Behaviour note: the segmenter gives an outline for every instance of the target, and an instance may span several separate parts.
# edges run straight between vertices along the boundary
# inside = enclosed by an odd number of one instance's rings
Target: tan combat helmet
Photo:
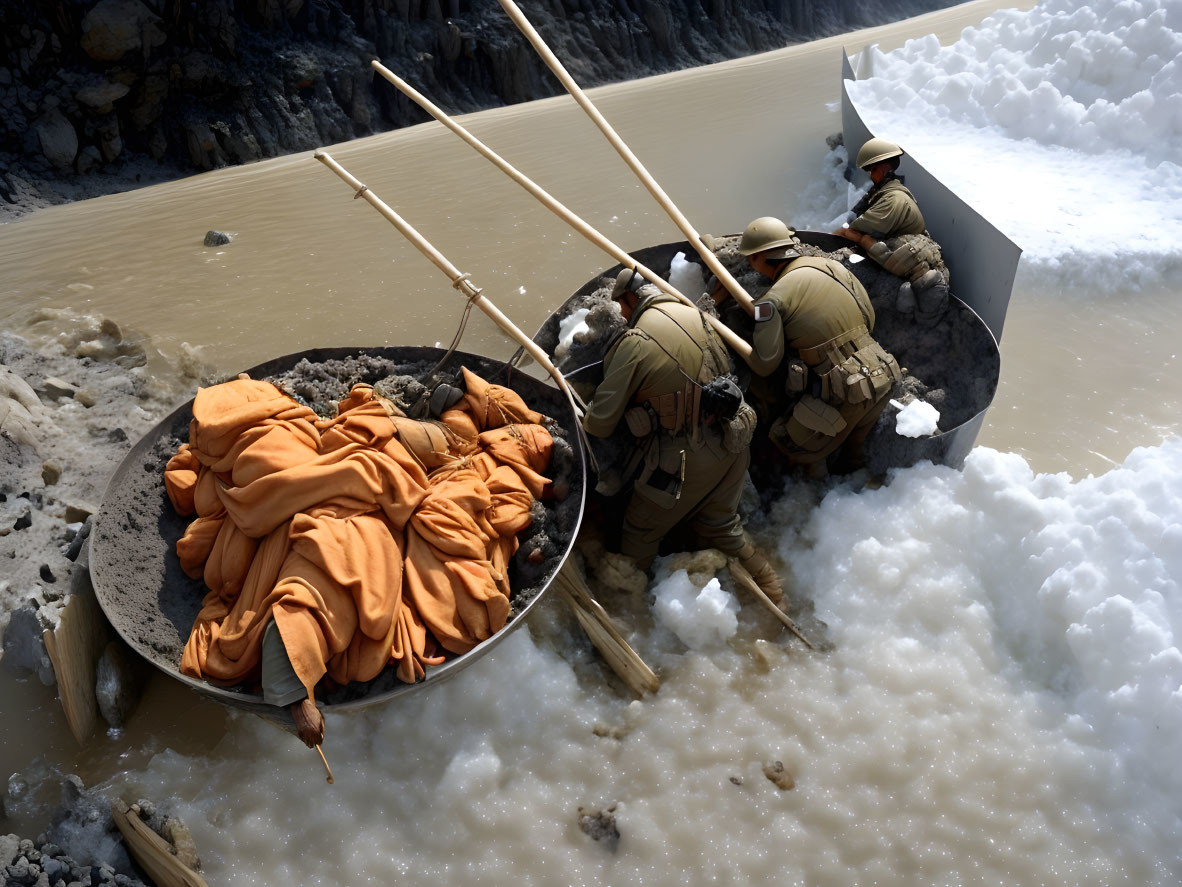
[[[878,137],[870,139],[863,144],[858,153],[857,160],[857,167],[864,170],[875,164],[893,158],[904,156],[904,151],[896,144]]]
[[[635,269],[626,267],[619,272],[613,286],[611,298],[616,299],[621,297],[627,291],[635,291],[647,281]]]
[[[744,231],[738,250],[741,255],[748,256],[758,253],[764,253],[768,259],[780,259],[797,257],[800,253],[795,249],[800,243],[795,237],[795,230],[776,217],[761,217],[751,222]]]

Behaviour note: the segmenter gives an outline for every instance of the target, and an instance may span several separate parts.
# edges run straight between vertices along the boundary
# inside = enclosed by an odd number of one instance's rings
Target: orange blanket
[[[508,564],[517,547],[516,535],[530,525],[531,502],[545,493],[553,439],[516,393],[463,370],[467,394],[439,423],[408,420],[367,385],[355,385],[333,419],[322,420],[269,383],[243,378],[199,391],[194,402],[189,444],[183,444],[164,470],[167,493],[179,514],[197,514],[176,547],[182,566],[190,576],[203,578],[209,590],[185,648],[181,668],[185,674],[227,684],[259,679],[263,632],[273,618],[295,670],[310,694],[325,673],[338,683],[372,680],[389,664],[403,681],[414,682],[449,653],[464,653],[505,625],[509,610]]]

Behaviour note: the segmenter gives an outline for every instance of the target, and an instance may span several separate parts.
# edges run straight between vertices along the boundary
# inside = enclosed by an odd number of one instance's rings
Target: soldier
[[[773,285],[755,306],[754,348],[765,365],[775,367],[764,386],[771,394],[765,404],[770,440],[787,455],[789,465],[805,467],[813,477],[825,476],[828,457],[845,444],[844,456],[850,468],[864,465],[864,441],[887,403],[893,383],[903,378],[896,360],[871,337],[876,315],[863,285],[838,261],[801,256],[794,230],[777,218],[763,216],[746,227],[739,247],[754,269],[773,280]],[[786,345],[794,354],[785,355]]]
[[[920,322],[930,325],[940,318],[949,301],[949,276],[938,246],[928,234],[923,216],[913,195],[895,173],[905,152],[897,145],[882,138],[871,138],[860,148],[856,164],[870,175],[873,186],[852,211],[855,216],[849,223],[833,232],[862,247],[869,256],[888,271],[903,279],[896,307],[905,314],[915,311]]]
[[[904,153],[899,146],[884,139],[872,138],[863,145],[858,154],[857,165],[870,175],[873,186],[852,211],[856,217],[849,222],[849,226],[838,228],[834,233],[862,246],[868,250],[875,242],[906,234],[924,234],[927,228],[915,198],[896,173]]]
[[[699,312],[648,283],[627,268],[619,276],[612,292],[629,326],[608,349],[604,362],[604,379],[596,389],[582,424],[589,435],[609,437],[623,419],[634,440],[633,471],[639,469],[624,516],[621,550],[646,570],[657,553],[661,539],[678,525],[686,522],[700,543],[738,559],[773,602],[783,606],[780,579],[744,531],[737,511],[749,462],[749,445],[756,418],[729,374],[730,362],[724,343]]]

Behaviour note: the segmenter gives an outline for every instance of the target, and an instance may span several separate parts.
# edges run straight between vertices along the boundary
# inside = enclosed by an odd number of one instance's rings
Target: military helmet
[[[758,253],[767,253],[767,258],[772,259],[787,258],[799,255],[794,248],[800,243],[795,237],[795,230],[776,217],[761,217],[751,222],[744,230],[738,251],[745,257]]]
[[[645,282],[645,278],[643,278],[635,268],[631,268],[625,267],[619,272],[613,286],[611,298],[616,299],[620,297],[627,291],[635,291]]]
[[[863,144],[858,153],[857,160],[857,167],[864,170],[876,163],[898,157],[904,156],[904,151],[896,144],[878,137],[870,139]]]

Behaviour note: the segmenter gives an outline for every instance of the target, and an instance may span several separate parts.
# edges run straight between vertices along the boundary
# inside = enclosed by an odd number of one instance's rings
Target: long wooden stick
[[[587,407],[573,390],[545,352],[492,303],[471,281],[468,274],[463,273],[395,211],[325,152],[317,151],[313,156],[332,170],[355,191],[355,198],[362,197],[384,216],[425,256],[451,279],[454,286],[525,350],[554,380],[567,397],[585,413]]]
[[[754,579],[748,570],[741,564],[737,558],[728,558],[728,566],[732,575],[736,582],[755,595],[766,608],[770,611],[794,634],[810,649],[815,649],[814,645],[809,641],[792,619],[785,614],[767,595]]]
[[[334,784],[334,778],[330,767],[323,752],[320,744],[316,744],[315,748],[324,766],[326,773],[326,782],[330,784]]]
[[[512,0],[499,0],[500,4],[574,99],[584,110],[698,252],[707,265],[736,301],[750,314],[754,313],[752,298],[716,257],[691,224],[589,99],[518,7]]]
[[[669,294],[696,308],[696,303],[655,272],[637,261],[621,248],[514,167],[428,99],[375,59],[371,64],[375,70],[415,103],[467,143],[588,240],[626,267],[635,268],[639,274]],[[751,356],[753,347],[718,318],[704,311],[704,315],[730,348],[746,360]]]

